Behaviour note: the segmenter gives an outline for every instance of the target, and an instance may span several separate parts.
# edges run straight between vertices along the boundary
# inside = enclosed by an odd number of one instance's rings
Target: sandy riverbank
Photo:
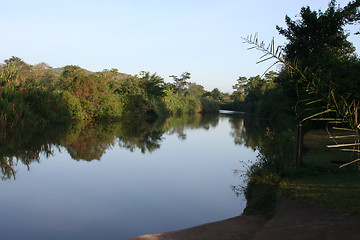
[[[288,240],[313,240],[324,239],[335,240],[339,239],[344,240],[356,240],[360,239],[360,219],[348,216],[337,212],[326,207],[321,206],[304,201],[286,199],[282,199],[278,202],[275,216],[268,220],[264,218],[255,216],[241,216],[217,222],[205,224],[187,229],[177,231],[141,236],[129,239],[132,240],[200,240],[204,239],[211,240],[249,239],[256,240],[260,240],[264,239],[269,240],[287,239]]]

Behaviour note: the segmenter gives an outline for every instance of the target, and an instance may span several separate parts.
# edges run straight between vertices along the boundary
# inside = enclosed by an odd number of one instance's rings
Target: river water
[[[253,120],[244,120],[242,116],[234,114],[220,114],[212,116],[190,116],[159,121],[133,121],[103,125],[78,126],[69,130],[24,132],[3,137],[1,143],[1,154],[2,180],[0,184],[0,239],[125,239],[140,235],[181,229],[236,216],[241,214],[246,204],[245,196],[237,196],[231,186],[245,186],[243,174],[246,169],[256,158],[257,127]],[[234,174],[234,169],[238,169],[238,174]]]

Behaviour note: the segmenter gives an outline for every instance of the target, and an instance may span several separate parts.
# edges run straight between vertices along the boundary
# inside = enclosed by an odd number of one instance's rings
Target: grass
[[[337,162],[351,161],[355,157],[349,152],[343,152],[336,150],[327,148],[326,145],[333,144],[328,134],[325,130],[316,130],[306,134],[304,141],[304,146],[305,152],[303,158],[303,166],[297,169],[283,172],[280,179],[276,184],[250,183],[245,192],[248,202],[244,214],[250,214],[261,215],[269,218],[275,214],[276,202],[281,197],[287,197],[304,200],[329,207],[343,213],[351,215],[360,218],[360,173],[358,164],[353,164],[347,167],[339,168],[340,164]]]
[[[303,199],[330,207],[341,212],[360,217],[360,206],[359,202],[360,196],[360,176],[352,174],[326,174],[319,176],[308,176],[296,179],[286,180],[282,181],[280,185],[280,190],[283,195],[287,195],[293,198],[299,199]]]
[[[343,152],[336,150],[327,148],[325,146],[333,143],[326,131],[317,130],[306,134],[304,142],[306,151],[303,158],[303,167],[295,170],[291,176],[282,179],[279,185],[280,195],[286,195],[298,199],[305,199],[315,203],[319,203],[348,214],[360,217],[360,206],[359,202],[360,196],[360,174],[357,163],[344,168],[339,168],[339,162],[349,161],[355,157],[349,152]]]

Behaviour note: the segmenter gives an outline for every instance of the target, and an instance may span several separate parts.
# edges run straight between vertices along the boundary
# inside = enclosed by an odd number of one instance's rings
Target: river
[[[0,184],[0,229],[1,239],[125,239],[140,235],[176,230],[240,215],[247,204],[244,196],[233,191],[232,186],[246,187],[243,175],[252,162],[256,160],[256,145],[261,132],[253,119],[245,120],[242,115],[222,113],[218,115],[204,116],[197,115],[149,121],[132,120],[124,123],[98,124],[49,131],[39,130],[30,130],[26,132],[2,134],[1,143],[1,156],[2,180]]]

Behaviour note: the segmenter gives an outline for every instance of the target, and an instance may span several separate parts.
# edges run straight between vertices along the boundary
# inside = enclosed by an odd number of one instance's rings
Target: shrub
[[[219,107],[218,102],[210,98],[206,97],[200,99],[201,103],[201,112],[217,112],[219,111]]]

